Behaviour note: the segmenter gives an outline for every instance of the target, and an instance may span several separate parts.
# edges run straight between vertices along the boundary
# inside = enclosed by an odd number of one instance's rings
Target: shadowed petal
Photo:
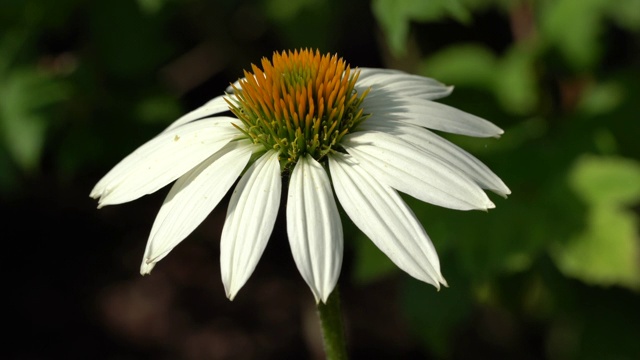
[[[399,121],[435,130],[476,137],[498,137],[505,132],[492,123],[474,115],[462,111],[447,105],[414,97],[399,97],[395,93],[382,90],[377,92],[373,88],[370,94],[374,95],[366,98],[363,103],[364,113],[373,114],[367,121],[376,122],[385,122],[391,120]]]
[[[231,122],[239,122],[234,118],[226,117],[220,118],[206,119],[188,124],[162,133],[137,149],[118,164],[96,184],[90,195],[95,198],[99,198],[99,207],[131,201],[144,195],[152,193],[165,186],[187,172],[235,138],[241,137],[242,133],[232,126]]]
[[[232,300],[240,289],[246,282],[254,270],[265,248],[274,226],[279,206],[281,191],[281,173],[277,151],[271,150],[258,159],[254,163],[241,178],[231,197],[221,238],[220,249],[221,274],[227,297]]]
[[[360,230],[371,239],[378,248],[383,252],[400,268],[415,278],[433,285],[440,289],[440,284],[447,285],[440,272],[440,266],[437,254],[433,245],[423,228],[413,213],[399,195],[391,188],[379,182],[350,156],[338,153],[329,156],[329,165],[336,194],[344,210]]]
[[[242,140],[228,144],[215,154],[208,158],[195,168],[178,179],[167,196],[154,222],[146,248],[141,269],[142,274],[148,273],[154,265],[163,258],[201,223],[218,204],[236,180],[247,164],[254,148],[249,140]]]
[[[371,89],[367,98],[371,103],[375,98],[391,93],[399,98],[408,97],[413,97],[426,100],[432,100],[445,97],[451,94],[453,87],[445,85],[434,79],[410,74],[395,70],[364,68],[360,68],[360,75],[356,84],[356,89],[360,94],[370,87]]]
[[[479,160],[464,150],[445,139],[424,128],[395,121],[389,121],[387,122],[365,122],[359,126],[359,130],[368,131],[366,130],[378,131],[396,136],[412,144],[430,155],[435,157],[467,175],[473,179],[476,183],[484,189],[490,190],[504,197],[511,193],[509,189],[500,178],[496,175],[485,165]]]
[[[423,201],[449,208],[461,210],[486,209],[495,207],[481,188],[466,175],[434,157],[430,156],[414,146],[392,135],[370,131],[363,131],[347,135],[343,138],[342,145],[364,168],[381,182]]]
[[[293,171],[290,179],[287,206],[287,223],[288,237],[295,262],[299,271],[311,289],[317,302],[325,302],[335,287],[340,273],[343,253],[343,238],[342,225],[331,187],[329,178],[322,166],[308,154],[305,158],[300,158]]]

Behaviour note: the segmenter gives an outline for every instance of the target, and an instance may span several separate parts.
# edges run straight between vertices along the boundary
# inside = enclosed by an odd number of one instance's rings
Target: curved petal
[[[383,252],[400,268],[415,278],[433,285],[439,289],[441,284],[448,285],[440,272],[440,263],[434,246],[416,217],[397,192],[379,182],[361,166],[348,155],[336,153],[329,156],[329,164],[336,195],[345,211],[359,229],[372,240],[377,247]]]
[[[343,237],[342,226],[336,203],[334,199],[329,178],[322,166],[308,154],[305,158],[300,158],[293,171],[290,179],[287,206],[287,231],[292,253],[298,269],[315,296],[316,302],[325,302],[335,287],[340,273],[343,253]]]
[[[227,297],[232,300],[253,272],[265,248],[274,226],[279,206],[281,191],[281,173],[277,151],[271,150],[258,159],[254,163],[241,178],[231,197],[226,219],[222,232],[220,250],[221,274]]]
[[[486,209],[495,207],[481,188],[466,175],[454,169],[436,158],[425,153],[414,146],[392,135],[370,131],[364,131],[346,135],[342,140],[342,145],[365,169],[383,183],[423,201],[449,208],[461,210]]]
[[[373,114],[367,121],[376,122],[385,122],[391,120],[399,121],[427,128],[451,133],[477,137],[498,137],[505,132],[492,123],[474,115],[462,111],[447,105],[414,97],[401,97],[392,92],[381,89],[373,97],[367,96],[364,100],[363,104],[364,114]]]
[[[153,264],[157,263],[192,232],[209,214],[218,204],[234,183],[244,169],[250,158],[254,148],[249,140],[241,140],[229,144],[178,179],[167,196],[154,222],[149,239],[147,243],[141,267],[141,273],[146,274],[153,268]]]
[[[470,177],[480,186],[484,189],[490,190],[506,198],[511,192],[501,179],[479,160],[464,150],[445,139],[424,128],[409,124],[406,124],[394,121],[382,122],[370,122],[366,121],[359,126],[359,130],[370,131],[378,131],[396,136],[408,142],[417,147],[421,150],[437,158]]]
[[[230,117],[219,117],[190,123],[160,134],[137,149],[119,163],[97,183],[89,196],[99,199],[99,208],[103,206],[122,203],[134,200],[144,195],[152,193],[178,178],[223,147],[232,140],[241,137],[242,133],[230,124],[240,121]]]
[[[383,94],[391,93],[399,97],[413,97],[426,100],[432,100],[448,96],[453,91],[453,87],[445,85],[434,79],[406,73],[396,70],[361,68],[359,77],[355,87],[360,93],[371,87],[370,92],[366,98],[376,98]]]
[[[204,118],[227,111],[229,111],[229,107],[223,96],[217,96],[202,106],[184,115],[175,121],[167,127],[164,131],[168,131],[183,125],[192,121]]]

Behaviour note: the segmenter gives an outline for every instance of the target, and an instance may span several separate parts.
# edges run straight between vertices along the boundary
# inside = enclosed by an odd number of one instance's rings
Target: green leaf
[[[435,78],[446,83],[455,85],[476,87],[485,89],[492,86],[497,68],[497,61],[495,55],[487,48],[481,45],[471,44],[464,44],[460,45],[454,45],[438,52],[423,62],[421,66],[421,74]]]
[[[593,208],[588,218],[589,224],[583,233],[577,236],[568,243],[556,246],[552,251],[553,258],[562,272],[566,275],[580,279],[585,282],[600,285],[621,285],[640,290],[640,265],[637,260],[640,256],[640,248],[637,231],[638,223],[637,219],[632,212],[621,209],[609,204],[602,204]]]
[[[406,49],[406,42],[409,32],[411,21],[427,22],[440,20],[449,17],[463,23],[468,23],[471,19],[471,15],[459,0],[432,0],[428,1],[420,0],[374,0],[372,4],[372,10],[386,37],[390,48],[393,54],[397,56],[403,55]]]
[[[596,206],[610,204],[617,205],[632,204],[640,201],[640,162],[629,159],[618,157],[608,157],[584,156],[577,161],[577,162],[570,176],[569,180],[573,190],[585,201]]]
[[[569,242],[561,245],[557,244],[552,249],[552,254],[558,266],[565,275],[575,277],[589,283],[603,285],[620,285],[632,288],[640,288],[640,245],[638,241],[638,220],[636,214],[624,206],[636,205],[640,200],[640,163],[629,159],[610,157],[585,156],[577,161],[569,176],[569,183],[573,191],[591,206],[587,220],[587,227]]]
[[[590,85],[585,91],[584,95],[580,98],[579,109],[582,111],[591,115],[597,115],[606,113],[614,110],[624,101],[626,93],[622,85],[615,82],[607,82],[603,83],[595,83]]]
[[[614,3],[607,0],[560,0],[547,2],[547,6],[542,8],[540,28],[544,39],[548,41],[563,54],[567,61],[577,68],[583,69],[593,66],[597,61],[602,50],[601,43],[598,38],[602,30],[602,24],[603,8],[609,3]]]
[[[446,83],[492,91],[504,109],[515,114],[531,114],[537,104],[537,92],[536,75],[534,70],[535,52],[528,47],[520,46],[509,49],[504,57],[498,58],[485,46],[474,44],[463,44],[450,46],[436,53],[421,64],[421,74],[435,78]]]
[[[634,31],[640,31],[640,0],[617,0],[617,1],[609,3],[608,12],[616,23],[622,27]]]
[[[49,118],[46,113],[47,107],[63,100],[66,96],[65,88],[53,79],[34,68],[25,68],[9,71],[3,82],[0,82],[0,132],[2,140],[15,162],[25,171],[33,171],[40,158],[44,141]]]
[[[500,59],[497,69],[493,76],[495,80],[494,85],[494,92],[501,103],[503,108],[515,114],[528,114],[533,113],[538,100],[537,93],[536,75],[534,69],[535,54],[528,47],[520,46],[513,46],[504,57]]]

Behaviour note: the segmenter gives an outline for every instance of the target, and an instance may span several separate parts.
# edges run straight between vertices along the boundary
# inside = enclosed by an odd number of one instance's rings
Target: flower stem
[[[327,360],[348,360],[342,319],[339,290],[337,286],[328,298],[326,304],[320,302],[317,306],[318,312],[320,319],[324,342],[324,346]]]

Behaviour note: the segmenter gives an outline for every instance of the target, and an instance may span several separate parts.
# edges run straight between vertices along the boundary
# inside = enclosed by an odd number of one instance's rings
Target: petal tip
[[[429,284],[430,283],[435,287],[438,292],[441,290],[441,286],[448,288],[449,286],[447,282],[444,278],[440,272],[438,272],[436,277],[431,279],[435,281],[432,282],[430,280]]]
[[[315,297],[316,304],[318,304],[321,302],[324,304],[326,304],[330,295],[331,295],[332,291],[326,292],[323,294],[316,294],[315,290],[314,292],[313,290],[314,299]]]
[[[141,275],[146,275],[150,274],[153,269],[154,268],[156,263],[149,259],[144,259],[141,265],[140,270]]]
[[[99,182],[93,187],[89,195],[92,198],[96,199],[102,196],[103,194],[105,189],[103,185]]]
[[[233,301],[244,284],[240,285],[239,287],[237,283],[234,284],[234,280],[230,279],[225,279],[223,276],[223,285],[226,297],[227,297],[229,301]]]
[[[494,203],[490,201],[487,201],[484,208],[480,210],[482,210],[486,212],[488,212],[489,209],[494,209],[496,207]]]

